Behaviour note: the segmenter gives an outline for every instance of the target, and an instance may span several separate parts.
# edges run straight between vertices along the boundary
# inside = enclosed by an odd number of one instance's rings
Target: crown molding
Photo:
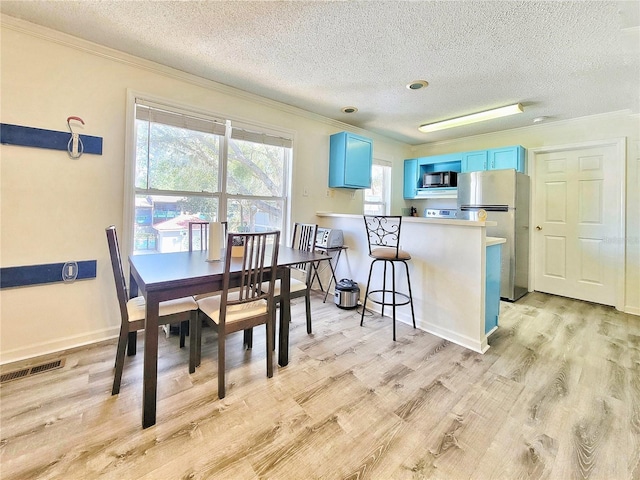
[[[138,68],[230,96],[249,101],[286,113],[298,116],[329,125],[339,130],[346,130],[364,134],[370,137],[376,137],[401,145],[407,144],[385,136],[296,107],[261,96],[224,84],[203,78],[159,63],[148,60],[105,46],[4,14],[0,14],[0,30],[5,28],[37,38],[126,65]]]

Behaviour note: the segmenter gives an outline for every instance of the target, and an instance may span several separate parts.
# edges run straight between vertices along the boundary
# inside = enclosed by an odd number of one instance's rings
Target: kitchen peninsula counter
[[[496,223],[471,220],[413,217],[403,217],[400,242],[401,248],[412,255],[409,266],[417,327],[482,354],[489,348],[485,331],[486,247],[499,240],[486,236],[486,227]],[[347,253],[336,269],[336,278],[351,278],[360,284],[361,300],[364,296],[371,259],[368,255],[368,244],[362,215],[316,212],[319,226],[343,230]],[[411,325],[411,313],[409,305],[396,309],[397,320]],[[408,291],[405,275],[397,275],[397,291]],[[380,305],[368,303],[367,308],[380,312]]]

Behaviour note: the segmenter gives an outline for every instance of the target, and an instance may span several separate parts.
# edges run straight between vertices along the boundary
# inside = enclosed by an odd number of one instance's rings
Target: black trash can
[[[355,309],[358,305],[360,290],[358,284],[352,280],[348,279],[342,279],[336,284],[334,298],[334,302],[339,308],[348,309]]]

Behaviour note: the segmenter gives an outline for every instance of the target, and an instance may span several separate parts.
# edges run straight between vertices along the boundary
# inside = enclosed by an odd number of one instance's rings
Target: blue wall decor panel
[[[67,151],[71,133],[22,126],[2,123],[0,126],[0,143],[5,144],[33,147]],[[83,153],[102,155],[102,150],[103,138],[86,135],[79,135],[83,145]]]
[[[67,263],[63,262],[59,263],[24,266],[0,268],[0,288],[4,288],[19,287],[42,284],[59,282],[63,282],[63,268]],[[77,275],[76,280],[95,278],[96,276],[97,260],[77,261]]]

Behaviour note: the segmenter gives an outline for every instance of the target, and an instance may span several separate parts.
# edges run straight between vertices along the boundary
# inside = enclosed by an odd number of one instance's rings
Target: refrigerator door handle
[[[461,211],[476,211],[482,209],[488,212],[492,211],[497,212],[505,212],[509,211],[510,206],[506,205],[461,205],[460,208]]]

